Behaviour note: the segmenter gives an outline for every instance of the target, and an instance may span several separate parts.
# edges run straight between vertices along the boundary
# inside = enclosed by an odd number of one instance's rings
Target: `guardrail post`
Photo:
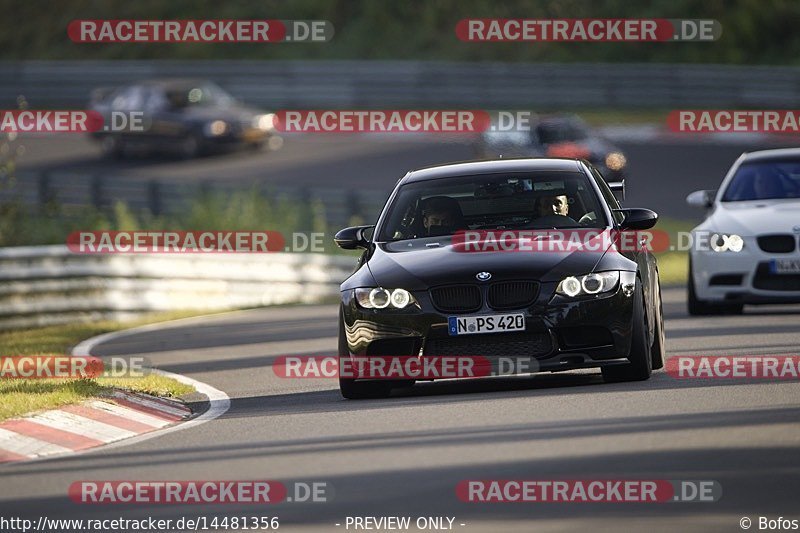
[[[104,178],[99,175],[93,175],[90,185],[90,192],[91,202],[94,207],[98,209],[102,208],[104,203],[103,192],[103,186]]]
[[[39,207],[46,207],[56,198],[51,187],[51,182],[49,173],[45,171],[39,174],[38,183],[38,197]]]
[[[347,225],[356,225],[363,222],[364,216],[362,211],[361,200],[357,190],[352,189],[347,193],[346,201],[348,208],[348,216]]]
[[[298,229],[301,231],[310,231],[314,228],[311,227],[313,219],[313,211],[311,205],[312,200],[310,190],[304,186],[298,190],[298,198],[300,214],[298,218],[299,224],[301,225]],[[305,227],[306,223],[309,227]]]
[[[148,188],[147,192],[148,196],[148,206],[152,215],[159,216],[162,212],[161,189],[160,182],[153,180],[148,183]]]

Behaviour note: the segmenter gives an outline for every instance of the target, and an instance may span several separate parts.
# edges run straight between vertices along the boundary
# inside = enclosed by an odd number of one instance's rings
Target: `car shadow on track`
[[[677,379],[660,370],[652,375],[650,380],[639,382],[605,384],[599,373],[587,373],[542,374],[531,376],[520,376],[458,380],[419,383],[412,387],[394,390],[390,398],[367,400],[344,400],[337,389],[307,391],[235,398],[231,400],[231,408],[222,418],[277,416],[295,413],[331,413],[370,410],[397,409],[416,406],[470,402],[484,402],[494,399],[528,398],[533,400],[564,395],[587,394],[598,396],[611,393],[651,392],[660,390],[693,389],[763,384],[770,385],[771,381],[747,379],[738,380],[730,379]]]

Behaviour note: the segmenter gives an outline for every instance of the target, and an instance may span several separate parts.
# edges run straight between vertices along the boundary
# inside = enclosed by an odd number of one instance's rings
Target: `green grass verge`
[[[681,251],[667,251],[655,254],[657,258],[658,262],[661,284],[665,286],[685,285],[688,278],[688,253]],[[665,218],[660,220],[654,229],[664,231],[669,234],[670,243],[677,243],[677,234],[680,232],[688,232],[696,226],[696,223],[690,221]]]
[[[80,402],[89,398],[107,396],[115,389],[119,389],[150,394],[163,397],[180,397],[194,392],[194,388],[167,377],[152,374],[137,378],[121,378],[101,377],[94,379],[65,380],[57,379],[0,379],[0,421],[38,411]],[[205,314],[194,310],[153,314],[134,321],[103,321],[85,324],[74,324],[0,332],[0,355],[9,356],[59,354],[66,354],[72,346],[85,339],[100,334],[157,322]]]

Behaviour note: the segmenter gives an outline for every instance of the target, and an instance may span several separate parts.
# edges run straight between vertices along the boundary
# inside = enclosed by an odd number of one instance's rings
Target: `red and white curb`
[[[0,423],[0,462],[16,461],[78,451],[118,441],[156,430],[180,421],[191,414],[191,409],[177,402],[171,402],[144,395],[115,392],[113,398],[92,400],[79,404],[69,405],[58,409],[45,411],[28,417],[13,419]]]
[[[207,397],[210,407],[197,417],[185,421],[192,411],[181,403],[137,393],[115,392],[113,398],[97,399],[0,423],[0,464],[85,452],[100,446],[105,448],[129,445],[170,433],[195,427],[221,416],[230,408],[230,400],[227,394],[207,384],[182,375],[151,368],[151,373],[162,375],[191,386],[199,393]],[[132,334],[159,329],[164,326],[201,320],[209,316],[202,316],[165,322],[104,334],[85,340],[73,348],[72,355],[77,357],[90,355],[93,348],[102,343]]]

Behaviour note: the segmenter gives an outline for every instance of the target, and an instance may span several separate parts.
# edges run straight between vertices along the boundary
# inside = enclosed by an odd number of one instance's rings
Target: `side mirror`
[[[367,248],[369,245],[370,239],[365,235],[367,231],[375,227],[374,225],[368,225],[362,226],[349,227],[341,230],[335,234],[334,239],[335,243],[341,248],[347,250],[351,250],[359,248]]]
[[[628,230],[644,230],[649,229],[656,225],[659,216],[652,210],[640,208],[631,208],[627,209],[613,210],[624,215],[624,219],[620,224],[621,229]]]
[[[618,182],[609,182],[608,185],[611,191],[617,196],[619,200],[625,200],[625,180],[623,179]]]
[[[699,190],[693,192],[686,197],[687,204],[694,207],[704,208],[708,208],[713,205],[714,197],[716,191],[710,190]]]

